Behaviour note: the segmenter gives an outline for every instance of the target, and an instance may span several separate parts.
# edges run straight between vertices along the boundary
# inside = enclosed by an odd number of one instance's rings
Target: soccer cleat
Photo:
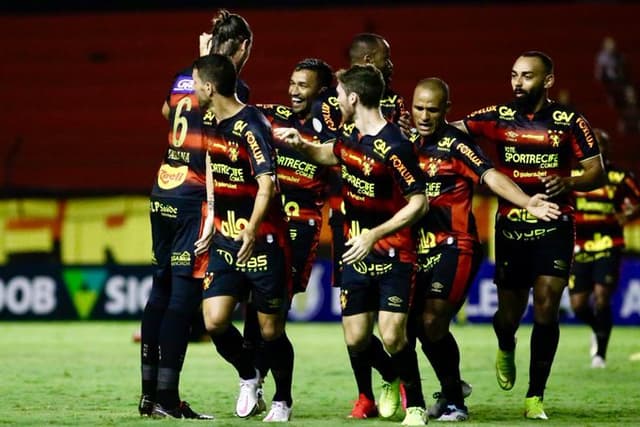
[[[141,395],[138,407],[139,414],[142,416],[151,416],[153,411],[154,403],[149,395],[148,395],[142,394],[144,395]]]
[[[463,405],[461,406],[457,406],[453,404],[448,404],[444,409],[441,415],[436,419],[439,421],[464,421],[468,419],[468,411],[467,407]]]
[[[428,418],[425,409],[421,407],[408,407],[406,411],[406,415],[401,424],[401,425],[414,426],[420,426],[428,424]]]
[[[433,398],[437,400],[432,406],[428,408],[428,415],[430,418],[434,418],[438,419],[446,410],[449,403],[447,399],[441,391],[433,393]],[[462,379],[460,382],[462,391],[463,398],[466,398],[471,395],[473,389],[471,385]]]
[[[525,406],[524,417],[528,419],[536,419],[547,420],[548,418],[544,411],[543,402],[543,398],[539,396],[533,396],[525,399]]]
[[[242,418],[246,418],[256,414],[259,408],[259,401],[258,390],[260,383],[258,373],[255,378],[246,380],[241,379],[239,385],[240,389],[236,405],[236,415]]]
[[[396,378],[393,382],[382,381],[382,391],[378,399],[378,407],[379,415],[384,418],[388,418],[393,416],[401,405],[400,386],[400,380]]]
[[[153,408],[152,413],[152,417],[157,418],[181,418],[190,419],[209,420],[213,420],[215,416],[204,414],[200,414],[194,411],[186,401],[181,401],[178,407],[173,408],[169,409],[165,408],[160,404],[156,403]]]
[[[353,408],[348,418],[354,418],[363,419],[377,417],[378,415],[378,410],[374,401],[368,398],[364,394],[360,394],[358,399],[355,403]]]
[[[591,364],[591,368],[606,368],[606,364],[605,360],[601,356],[596,354],[592,358]]]
[[[515,384],[516,376],[515,355],[515,351],[503,351],[498,348],[496,359],[496,376],[498,384],[503,390],[511,390]]]
[[[292,411],[292,408],[288,406],[285,401],[273,401],[269,412],[263,420],[265,422],[288,422],[290,419]]]

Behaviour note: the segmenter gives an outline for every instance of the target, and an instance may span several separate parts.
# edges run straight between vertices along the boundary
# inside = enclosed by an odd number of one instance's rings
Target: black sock
[[[609,340],[613,324],[612,313],[611,307],[608,305],[601,309],[597,309],[595,313],[595,324],[594,331],[596,336],[598,348],[596,353],[604,359],[605,359]]]
[[[515,330],[511,330],[506,328],[498,323],[497,318],[497,312],[492,319],[493,326],[496,336],[498,340],[498,344],[499,348],[503,351],[514,351],[516,345],[515,334]]]
[[[272,401],[286,401],[288,406],[292,407],[292,382],[294,359],[294,352],[293,347],[285,332],[281,336],[272,341],[264,341],[264,360],[267,361],[273,376],[276,389]]]
[[[263,356],[264,352],[259,348],[264,345],[261,334],[257,311],[253,305],[248,303],[245,308],[245,318],[243,334],[244,338],[243,346],[249,354],[260,374],[262,378],[266,377],[268,370],[268,365]]]
[[[141,326],[141,384],[142,394],[149,396],[151,400],[155,400],[156,395],[158,362],[159,358],[158,343],[158,339],[160,327],[165,310],[164,309],[147,304],[143,314]]]
[[[434,342],[423,337],[422,349],[425,355],[431,364],[438,379],[443,393],[448,401],[458,406],[464,404],[462,393],[459,367],[460,363],[460,357],[459,348],[455,339],[449,331],[442,339]]]
[[[243,339],[238,329],[234,325],[230,325],[223,333],[216,335],[211,334],[210,337],[220,355],[236,369],[240,378],[247,380],[255,378],[256,374],[252,361],[251,354],[243,349]]]
[[[347,347],[352,370],[356,381],[359,394],[363,394],[371,400],[375,400],[372,388],[372,372],[370,347],[368,345],[364,350],[360,351]]]
[[[529,374],[529,388],[526,397],[536,396],[543,397],[544,392],[558,344],[559,340],[559,324],[556,322],[546,325],[541,324],[534,322],[533,330],[531,336],[531,356]]]
[[[372,335],[370,341],[369,348],[367,352],[369,356],[372,367],[377,370],[385,381],[390,382],[394,381],[398,376],[393,367],[390,356],[388,354],[384,349],[383,345],[378,336]]]
[[[584,307],[575,311],[574,313],[577,318],[584,323],[591,327],[595,333],[596,325],[596,319],[593,312],[592,308],[588,305]]]
[[[180,372],[178,370],[170,368],[162,367],[158,369],[157,402],[167,409],[172,409],[178,407],[180,403],[179,392],[178,392]]]
[[[421,385],[421,381],[415,349],[408,344],[400,351],[391,355],[392,364],[400,379],[404,385],[407,403],[407,407],[425,407],[425,403]]]

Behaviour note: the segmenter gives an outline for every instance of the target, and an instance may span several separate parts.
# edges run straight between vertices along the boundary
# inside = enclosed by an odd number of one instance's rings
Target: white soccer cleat
[[[265,422],[288,422],[290,419],[292,411],[292,408],[288,406],[285,401],[273,401],[269,412],[263,420]]]
[[[596,355],[592,357],[591,366],[591,368],[604,368],[606,367],[606,363],[604,359],[600,356],[598,355]]]
[[[259,387],[259,375],[256,375],[256,377],[252,379],[246,380],[241,379],[239,384],[240,388],[236,406],[236,414],[238,417],[245,418],[252,416],[257,412],[259,401],[258,391]]]

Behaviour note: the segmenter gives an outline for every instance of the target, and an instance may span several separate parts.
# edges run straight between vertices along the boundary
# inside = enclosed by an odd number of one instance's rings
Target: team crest
[[[342,289],[341,288],[340,297],[340,305],[342,310],[344,310],[346,308],[348,299],[348,290]]]
[[[362,161],[362,166],[363,174],[368,177],[371,173],[373,168],[374,161],[373,159],[366,156],[365,156]]]
[[[229,158],[232,162],[236,162],[238,158],[239,152],[238,142],[229,141],[227,147],[227,153]]]
[[[213,280],[213,274],[212,272],[208,272],[205,276],[204,280],[203,281],[203,290],[205,290],[206,291],[210,286]]]
[[[439,168],[438,163],[438,162],[432,160],[432,161],[429,162],[427,170],[427,173],[429,177],[434,177],[437,173]]]
[[[560,135],[563,131],[549,131],[549,138],[553,147],[556,148],[560,146]]]

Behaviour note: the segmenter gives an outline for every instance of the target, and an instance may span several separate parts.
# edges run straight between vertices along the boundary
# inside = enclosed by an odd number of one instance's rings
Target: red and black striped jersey
[[[343,185],[342,189],[345,211],[344,233],[346,241],[387,221],[400,209],[407,204],[405,196],[425,192],[425,181],[417,163],[414,148],[396,125],[388,123],[377,135],[360,135],[354,132],[350,136],[338,139],[333,148],[334,153],[340,162]],[[372,255],[380,257],[393,257],[402,262],[416,262],[416,242],[411,227],[406,227],[377,241],[372,250]]]
[[[322,222],[322,210],[328,191],[329,168],[312,162],[305,156],[280,139],[274,138],[273,141],[277,156],[277,173],[281,191],[284,211],[292,219],[305,221],[312,220]],[[333,134],[325,131],[323,126],[317,122],[317,118],[302,119],[288,107],[280,105],[260,105],[260,109],[269,121],[273,129],[285,127],[297,129],[305,141],[319,144],[333,138]]]
[[[417,134],[412,135],[411,140],[417,148],[419,165],[425,176],[429,201],[429,212],[413,226],[418,230],[418,254],[423,254],[441,243],[452,244],[455,240],[463,247],[478,240],[478,236],[475,218],[472,211],[472,202],[474,185],[482,181],[484,174],[494,166],[470,137],[453,126],[446,124],[428,137],[421,137]]]
[[[616,214],[626,211],[640,204],[640,186],[632,173],[618,168],[608,160],[605,165],[607,173],[607,182],[604,186],[588,192],[575,192],[576,204],[576,251],[598,252],[613,247],[624,247],[623,227],[619,224]],[[571,174],[575,176],[583,173],[582,169],[574,169]]]
[[[201,111],[193,88],[192,69],[188,68],[176,74],[167,102],[170,108],[169,121],[168,146],[158,172],[151,194],[158,197],[169,197],[193,199],[200,201],[205,200],[205,142],[203,134],[203,124]]]
[[[311,114],[323,127],[322,131],[332,133],[334,137],[339,137],[341,133],[342,117],[337,98],[337,92],[335,87],[325,90],[319,98],[312,104]],[[386,120],[393,123],[397,123],[401,115],[406,111],[404,102],[404,98],[396,93],[391,89],[387,87],[380,102],[381,111]],[[342,199],[338,195],[340,191],[336,188],[340,185],[334,184],[330,192],[329,201],[332,211],[332,221],[342,222],[341,209]]]
[[[590,125],[582,115],[565,106],[552,102],[534,114],[526,114],[519,111],[515,103],[486,107],[471,114],[463,120],[471,135],[480,137],[495,145],[498,157],[496,163],[497,169],[509,177],[521,187],[526,194],[545,193],[545,187],[540,178],[551,175],[569,177],[574,159],[580,161],[599,155],[599,149]],[[501,198],[500,197],[498,212],[513,219],[520,217],[525,222],[534,224],[537,220],[531,215],[527,215],[524,210]],[[570,214],[573,210],[573,198],[571,194],[564,194],[549,200],[557,203],[563,213]]]
[[[214,218],[216,231],[229,239],[234,239],[248,223],[252,213],[258,189],[257,177],[270,174],[277,183],[275,154],[272,142],[271,127],[262,113],[255,106],[245,106],[235,115],[219,122],[207,130],[207,145],[211,159],[211,170],[214,182],[215,208]],[[256,233],[256,238],[265,238],[268,234],[280,238],[287,229],[282,207],[278,200],[273,200]]]

